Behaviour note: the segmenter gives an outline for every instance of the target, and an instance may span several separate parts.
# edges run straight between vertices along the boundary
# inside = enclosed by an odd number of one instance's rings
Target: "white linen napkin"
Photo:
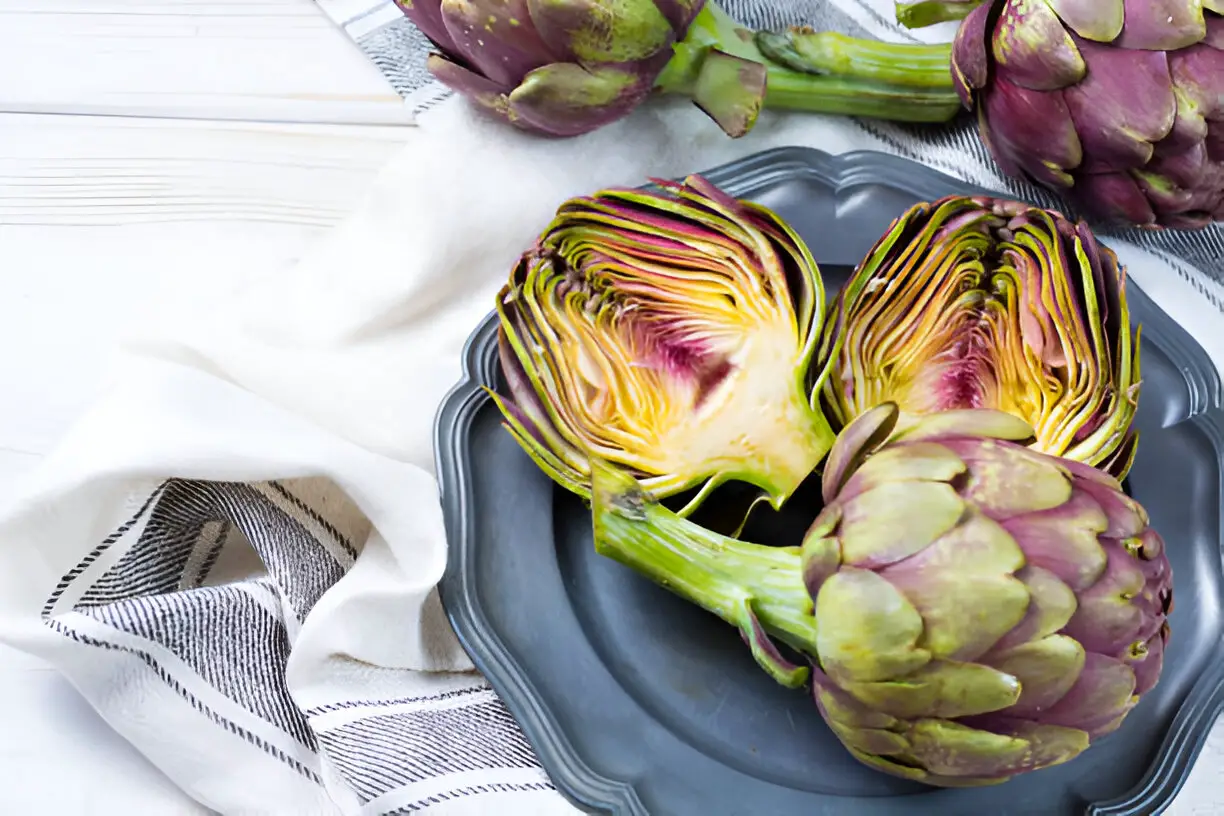
[[[515,259],[570,195],[702,170],[775,146],[808,145],[834,153],[863,148],[899,152],[895,142],[853,120],[769,113],[746,139],[729,141],[702,114],[686,104],[661,100],[594,134],[567,141],[537,139],[485,120],[454,98],[423,112],[403,152],[383,171],[362,207],[306,259],[130,339],[107,394],[85,415],[0,518],[0,639],[52,662],[112,726],[196,800],[223,814],[561,814],[575,811],[553,788],[513,720],[458,646],[433,591],[447,557],[433,468],[432,421],[441,398],[460,376],[460,347],[486,313]],[[1199,271],[1113,240],[1140,285],[1222,364],[1221,287]],[[931,144],[932,162],[972,171],[971,181],[1002,186],[956,158],[955,146]]]

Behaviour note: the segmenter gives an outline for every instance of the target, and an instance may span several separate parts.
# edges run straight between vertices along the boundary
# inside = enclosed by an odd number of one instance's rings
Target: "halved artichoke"
[[[1018,202],[980,197],[954,196],[914,206],[891,225],[840,292],[826,324],[820,359],[834,363],[823,389],[826,413],[840,425],[889,400],[901,406],[901,428],[926,414],[955,409],[990,408],[1009,412],[1027,421],[1036,431],[1035,450],[1094,465],[1122,479],[1133,461],[1138,434],[1131,428],[1140,388],[1139,333],[1132,331],[1126,296],[1126,276],[1113,251],[1099,244],[1085,222],[1073,223],[1060,214]]]
[[[682,183],[657,181],[658,190],[615,189],[566,201],[533,249],[523,255],[498,299],[500,353],[510,398],[493,395],[518,443],[552,479],[575,494],[590,497],[590,456],[621,466],[659,499],[702,486],[680,512],[689,515],[720,483],[736,480],[755,485],[776,509],[822,460],[834,439],[830,425],[817,408],[819,379],[812,385],[810,368],[826,305],[818,267],[800,237],[767,208],[730,197],[699,176]]]

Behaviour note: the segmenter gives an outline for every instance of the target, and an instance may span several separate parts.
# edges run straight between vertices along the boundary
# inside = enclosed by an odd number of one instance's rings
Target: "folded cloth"
[[[459,376],[460,347],[490,307],[513,262],[567,196],[705,169],[770,147],[807,144],[833,153],[869,148],[908,155],[981,184],[1041,200],[1041,194],[1000,180],[975,142],[958,131],[910,131],[848,119],[767,113],[747,138],[729,141],[698,111],[682,102],[655,100],[628,119],[576,140],[541,140],[491,122],[427,84],[404,89],[421,109],[404,151],[384,169],[361,208],[294,268],[270,273],[191,315],[175,315],[127,343],[107,393],[76,425],[0,519],[0,639],[46,659],[64,674],[109,723],[196,800],[221,814],[546,814],[575,812],[552,786],[505,707],[472,667],[446,622],[434,588],[446,564],[446,545],[433,473],[432,422],[438,403]],[[1219,229],[1192,236],[1110,241],[1144,290],[1199,340],[1219,365],[1224,359]],[[823,2],[724,3],[750,25],[810,22],[825,28],[894,37],[879,0]],[[422,59],[420,38],[401,38],[410,45],[392,64]],[[1224,756],[1199,760],[1219,770]]]

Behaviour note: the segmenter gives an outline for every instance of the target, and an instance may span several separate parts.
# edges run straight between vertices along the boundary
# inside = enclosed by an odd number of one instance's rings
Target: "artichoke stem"
[[[962,107],[954,88],[950,67],[951,45],[901,44],[861,40],[836,33],[794,29],[784,32],[754,32],[739,25],[714,4],[708,2],[689,28],[686,38],[675,46],[673,57],[655,85],[661,91],[689,96],[733,137],[749,131],[761,107],[912,122],[945,122],[955,117]]]
[[[793,29],[786,32],[759,32],[756,36],[757,47],[772,61],[798,72],[879,82],[890,85],[954,91],[951,69],[951,44],[922,45],[889,43],[854,38],[835,32],[817,32],[801,29]]]
[[[809,655],[816,656],[816,623],[813,606],[803,583],[799,547],[775,548],[739,541],[712,532],[676,515],[646,495],[631,476],[600,461],[592,460],[592,509],[595,551],[625,565],[682,598],[714,614],[739,629],[758,663],[780,684],[796,688],[808,680],[809,668],[789,663],[772,642],[772,636]]]
[[[767,108],[798,110],[826,114],[870,117],[886,120],[921,123],[940,123],[952,120],[962,108],[961,102],[954,91],[925,91],[907,87],[835,77],[776,72],[771,69],[765,104]]]
[[[903,2],[899,0],[895,7],[897,21],[909,29],[920,28],[941,23],[962,20],[985,0],[919,0],[915,2]]]

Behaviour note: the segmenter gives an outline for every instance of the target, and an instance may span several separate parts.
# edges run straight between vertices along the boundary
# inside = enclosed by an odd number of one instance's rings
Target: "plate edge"
[[[649,816],[631,784],[601,776],[588,766],[573,748],[550,713],[541,706],[539,693],[488,623],[469,590],[469,548],[453,542],[468,541],[471,534],[468,510],[471,487],[466,467],[467,428],[483,402],[485,385],[494,382],[489,347],[496,342],[496,312],[489,312],[463,348],[463,375],[447,394],[436,413],[434,441],[439,494],[448,540],[447,565],[438,589],[445,614],[463,648],[522,728],[554,786],[574,805],[589,812],[606,812],[618,816]]]

